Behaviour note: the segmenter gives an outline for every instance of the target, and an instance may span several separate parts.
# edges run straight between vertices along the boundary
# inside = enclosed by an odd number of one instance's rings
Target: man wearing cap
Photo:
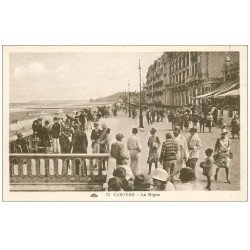
[[[59,153],[60,151],[60,147],[59,138],[61,134],[61,127],[58,121],[58,118],[56,117],[54,117],[53,120],[54,123],[53,123],[51,131],[52,143],[53,154],[54,153]]]
[[[173,139],[175,143],[176,143],[178,147],[178,151],[176,157],[177,157],[176,164],[176,169],[178,172],[181,168],[185,167],[185,164],[188,159],[188,155],[189,155],[187,143],[186,138],[180,134],[180,128],[178,125],[174,130],[173,135],[174,133],[174,137]]]
[[[102,131],[99,129],[99,125],[96,121],[94,124],[94,129],[92,130],[90,138],[91,138],[92,142],[92,153],[98,153],[99,149],[98,147],[98,143],[97,143],[100,138],[101,134]]]
[[[189,153],[189,158],[187,164],[194,172],[195,174],[195,167],[197,162],[199,158],[199,151],[202,146],[201,144],[201,140],[198,135],[197,133],[197,129],[196,128],[192,128],[188,131],[190,132],[190,136],[188,137],[187,142]]]
[[[132,131],[132,135],[128,138],[127,143],[127,148],[130,152],[130,167],[134,175],[138,175],[140,172],[140,168],[138,164],[139,163],[139,159],[140,153],[142,149],[141,144],[137,136],[138,132],[138,130],[137,128],[133,128]]]

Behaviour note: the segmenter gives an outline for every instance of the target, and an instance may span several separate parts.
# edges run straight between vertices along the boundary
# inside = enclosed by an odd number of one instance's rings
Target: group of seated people
[[[134,179],[133,179],[126,175],[126,171],[123,167],[119,167],[113,171],[113,176],[108,181],[107,191],[112,191],[170,191],[189,191],[202,190],[203,188],[200,184],[196,182],[196,178],[194,173],[191,168],[187,167],[183,168],[178,173],[180,178],[174,181],[173,180],[173,176],[169,175],[167,171],[161,168],[156,168],[151,175],[146,174],[142,174],[136,175]]]

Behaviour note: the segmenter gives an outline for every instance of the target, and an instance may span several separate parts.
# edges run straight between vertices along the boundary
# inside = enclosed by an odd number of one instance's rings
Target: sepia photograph
[[[3,136],[4,140],[3,195],[5,201],[38,201],[42,200],[55,201],[224,201],[243,201],[247,199],[247,143],[244,138],[247,132],[247,46],[3,46]]]

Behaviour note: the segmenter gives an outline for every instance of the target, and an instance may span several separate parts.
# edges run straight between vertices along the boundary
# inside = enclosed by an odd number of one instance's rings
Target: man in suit
[[[99,149],[98,148],[98,141],[100,138],[102,132],[99,128],[99,125],[96,121],[94,124],[94,128],[91,133],[90,139],[92,140],[92,153],[98,153]]]
[[[85,131],[86,119],[86,118],[83,111],[82,110],[79,116],[79,121],[81,125],[81,130]]]
[[[187,166],[191,168],[194,172],[195,174],[195,170],[196,164],[199,158],[199,151],[202,146],[201,144],[201,140],[198,135],[197,133],[197,129],[196,128],[192,128],[188,131],[190,132],[190,136],[187,139],[187,144],[189,152],[189,158],[187,162]]]
[[[76,126],[75,124],[75,133],[73,135],[71,144],[73,149],[72,148],[72,153],[87,153],[88,142],[86,134],[84,131],[81,131],[81,125],[77,124]]]
[[[140,174],[140,167],[138,163],[139,163],[139,159],[140,153],[142,149],[141,144],[137,136],[136,135],[138,134],[138,130],[137,128],[133,128],[132,131],[132,135],[128,138],[127,143],[127,147],[130,152],[130,167],[134,175],[136,175]]]
[[[100,128],[99,130],[99,125],[96,121],[94,124],[94,128],[91,133],[90,139],[92,140],[92,153],[99,153],[99,146],[98,141],[100,138],[102,132]],[[94,166],[96,167],[98,164],[98,160],[96,160],[98,159],[94,160]]]
[[[59,153],[60,151],[59,136],[60,138],[61,132],[61,126],[58,121],[58,118],[56,117],[54,117],[53,120],[54,123],[53,123],[51,131],[52,143],[53,154],[54,153]]]

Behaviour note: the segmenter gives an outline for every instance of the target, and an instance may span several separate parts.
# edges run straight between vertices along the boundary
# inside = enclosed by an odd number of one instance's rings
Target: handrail
[[[42,182],[48,184],[58,182],[62,183],[69,182],[77,182],[82,181],[86,183],[101,183],[105,182],[106,177],[102,172],[102,167],[103,161],[108,162],[110,155],[107,153],[88,154],[88,153],[59,154],[31,153],[10,153],[9,156],[10,170],[10,183],[37,183]]]
[[[82,157],[87,158],[106,158],[110,156],[109,154],[105,153],[98,153],[94,154],[82,153],[74,154],[76,153],[62,154],[50,154],[44,153],[46,154],[34,153],[24,153],[26,154],[20,153],[10,153],[9,156],[15,157],[19,157],[26,158],[24,157],[33,158],[59,158],[63,157],[72,158]]]

